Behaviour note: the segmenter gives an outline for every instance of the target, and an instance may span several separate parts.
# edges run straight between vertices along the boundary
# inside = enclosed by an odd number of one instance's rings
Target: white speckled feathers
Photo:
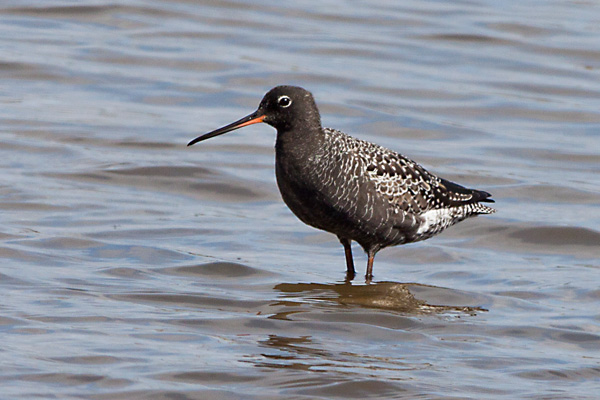
[[[447,227],[468,217],[479,214],[490,214],[496,211],[478,202],[488,201],[489,193],[465,188],[461,186],[437,177],[415,162],[393,151],[373,143],[354,138],[334,129],[324,128],[328,154],[324,157],[336,162],[340,168],[337,175],[323,173],[326,178],[325,185],[336,185],[338,190],[333,196],[339,198],[344,195],[351,198],[339,201],[341,206],[356,204],[352,199],[360,195],[351,188],[359,190],[361,178],[369,180],[374,186],[376,195],[394,215],[388,216],[399,220],[395,228],[407,230],[405,239],[397,238],[403,242],[422,240],[435,235]],[[363,219],[373,213],[373,210],[350,210],[361,215]],[[377,201],[367,202],[363,205],[374,207]],[[345,184],[340,185],[339,178],[346,180]],[[351,190],[347,193],[342,193],[344,187]],[[356,180],[356,184],[352,184],[349,180]],[[413,227],[416,232],[410,234]]]

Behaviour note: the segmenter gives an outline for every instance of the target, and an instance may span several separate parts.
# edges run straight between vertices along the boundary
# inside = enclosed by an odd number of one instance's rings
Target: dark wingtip
[[[476,203],[481,202],[496,203],[493,199],[489,198],[493,195],[488,192],[480,190],[474,189],[470,189],[463,186],[447,180],[440,177],[441,182],[449,191],[464,194],[468,194],[472,195],[471,199],[466,202],[469,203]]]
[[[476,191],[476,192],[481,198],[476,201],[480,202],[495,203],[495,200],[490,198],[493,195],[488,192],[484,191]]]

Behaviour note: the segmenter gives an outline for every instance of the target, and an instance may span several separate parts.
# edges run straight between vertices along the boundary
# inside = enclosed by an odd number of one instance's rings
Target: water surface
[[[0,104],[0,207],[2,211],[0,284],[1,384],[3,398],[184,399],[374,398],[433,399],[595,399],[600,385],[600,206],[600,141],[600,10],[595,2],[374,2],[301,2],[273,4],[237,1],[78,1],[20,1],[4,1],[0,7]],[[253,126],[186,149],[188,140],[253,112],[264,92],[278,84],[297,84],[314,92],[325,124],[402,152],[443,177],[494,193],[498,214],[466,221],[431,240],[379,252],[371,286],[360,278],[345,283],[343,250],[334,236],[302,225],[282,203],[274,180],[274,130],[267,126]],[[355,247],[356,264],[362,274],[366,257]]]

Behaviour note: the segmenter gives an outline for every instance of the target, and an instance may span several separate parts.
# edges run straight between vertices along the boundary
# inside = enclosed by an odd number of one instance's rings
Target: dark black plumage
[[[495,210],[480,203],[493,201],[487,192],[467,188],[431,174],[420,165],[398,153],[375,144],[354,138],[336,130],[322,127],[318,110],[311,93],[300,87],[279,86],[272,89],[265,95],[256,111],[238,121],[192,140],[188,145],[255,123],[263,122],[277,128],[276,151],[276,178],[283,200],[297,217],[307,224],[337,235],[345,250],[348,276],[355,274],[350,244],[352,240],[358,242],[368,255],[367,278],[371,279],[374,256],[382,248],[426,239],[468,217],[480,214],[492,214]]]

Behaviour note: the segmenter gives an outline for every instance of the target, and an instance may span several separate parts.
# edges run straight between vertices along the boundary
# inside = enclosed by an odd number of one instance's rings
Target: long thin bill
[[[237,121],[218,129],[200,136],[196,138],[189,142],[187,146],[193,145],[199,142],[237,129],[246,126],[254,124],[263,122],[265,115],[260,113],[257,111]]]

